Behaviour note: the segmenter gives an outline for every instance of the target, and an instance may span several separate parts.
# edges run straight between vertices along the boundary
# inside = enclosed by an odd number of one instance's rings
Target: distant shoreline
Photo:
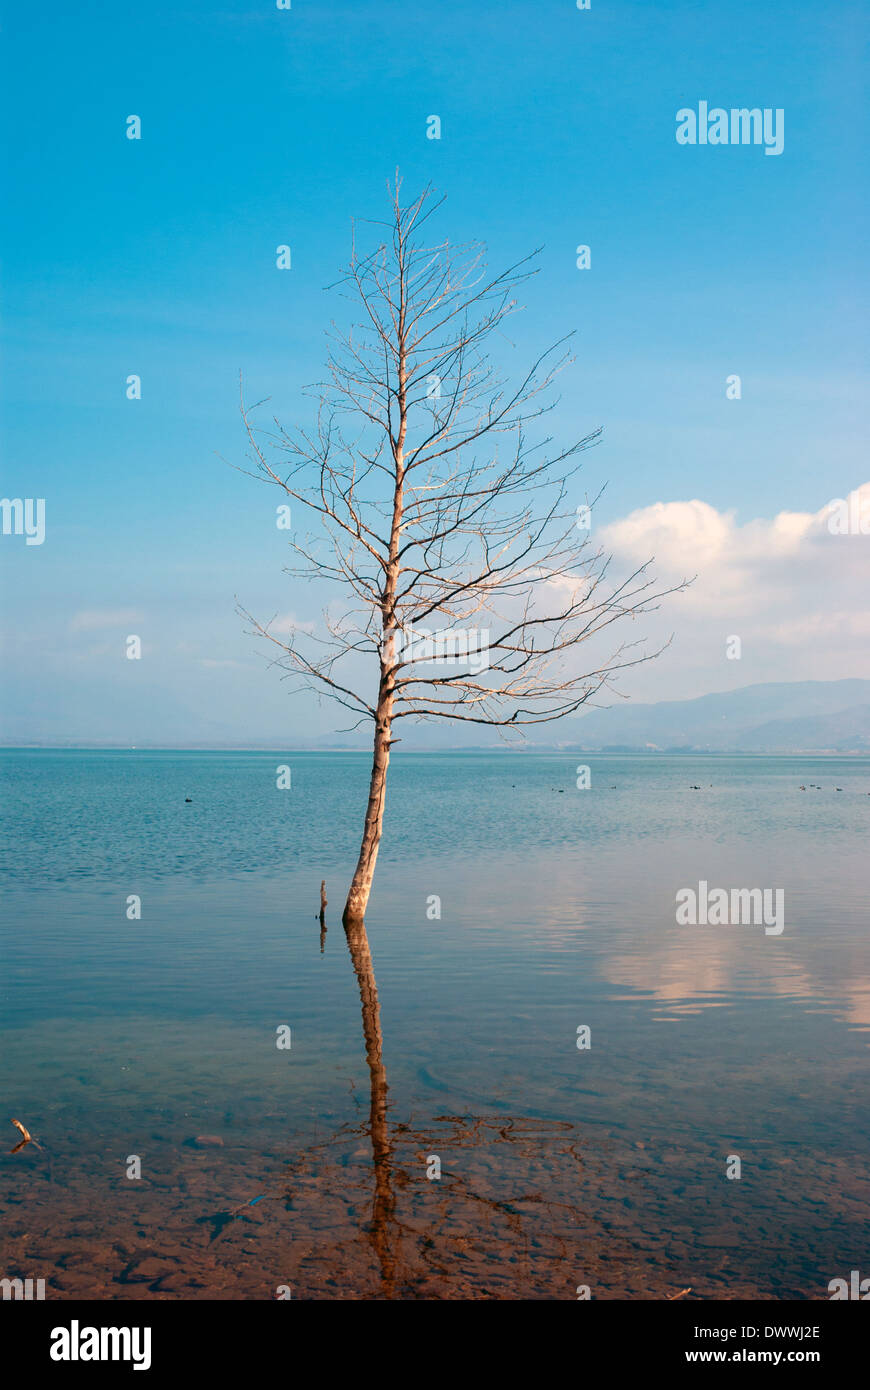
[[[805,757],[870,760],[870,751],[804,748],[784,749],[712,749],[700,747],[650,748],[622,747],[584,747],[580,745],[546,745],[506,746],[494,745],[447,745],[438,748],[410,747],[398,750],[418,756],[469,755],[489,754],[534,756],[540,754],[559,754],[610,757],[660,758],[664,757],[755,758],[786,758]],[[199,753],[260,753],[301,754],[314,756],[342,754],[371,758],[371,751],[368,747],[329,746],[311,747],[277,743],[249,745],[161,745],[19,743],[0,745],[0,753],[12,752]]]

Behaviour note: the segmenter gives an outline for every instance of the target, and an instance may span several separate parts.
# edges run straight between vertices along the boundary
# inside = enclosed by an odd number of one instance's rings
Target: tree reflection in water
[[[374,1192],[367,1234],[380,1269],[380,1297],[440,1296],[433,1289],[445,1280],[454,1284],[464,1265],[476,1284],[482,1261],[494,1259],[500,1265],[529,1265],[525,1226],[531,1208],[552,1218],[560,1208],[562,1228],[575,1222],[572,1203],[547,1200],[540,1191],[515,1188],[516,1176],[528,1178],[534,1166],[548,1167],[555,1157],[569,1164],[576,1180],[581,1159],[575,1145],[574,1127],[567,1123],[505,1117],[435,1116],[427,1133],[406,1124],[388,1120],[388,1089],[377,987],[365,925],[347,922],[344,930],[360,992],[364,1045],[370,1081],[369,1135],[374,1173]],[[427,1179],[426,1168],[430,1152],[441,1155],[471,1148],[485,1151],[486,1161],[463,1173],[455,1160],[446,1164],[440,1180]],[[552,1229],[550,1258],[560,1261],[563,1278],[571,1278],[571,1260],[562,1235]],[[504,1198],[480,1190],[486,1186],[501,1187],[498,1170],[507,1167]],[[510,1146],[516,1163],[504,1165],[492,1148]],[[486,1287],[456,1289],[451,1296],[486,1296]]]
[[[589,1165],[579,1152],[576,1126],[568,1122],[507,1115],[442,1114],[396,1121],[389,1097],[377,986],[365,926],[346,922],[345,933],[360,996],[365,1054],[369,1077],[367,1117],[363,1124],[343,1124],[296,1152],[286,1165],[280,1185],[235,1208],[209,1217],[213,1238],[250,1254],[255,1225],[260,1256],[269,1267],[280,1264],[281,1282],[291,1284],[293,1297],[370,1299],[573,1298],[576,1283],[586,1280],[603,1249],[612,1260],[623,1242],[584,1212],[581,1194]],[[430,1180],[426,1170],[433,1154],[441,1160],[441,1177]],[[320,948],[324,947],[326,927],[320,916]]]
[[[375,1187],[371,1225],[371,1239],[381,1270],[383,1297],[393,1298],[395,1290],[396,1259],[393,1248],[396,1203],[393,1190],[392,1151],[387,1117],[388,1087],[383,1056],[383,1041],[380,1020],[380,1007],[368,939],[363,922],[346,923],[345,932],[360,992],[364,1043],[370,1078],[370,1109],[369,1128],[375,1177]]]

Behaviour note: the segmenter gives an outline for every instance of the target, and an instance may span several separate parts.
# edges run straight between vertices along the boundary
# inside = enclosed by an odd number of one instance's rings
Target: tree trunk
[[[374,752],[369,795],[360,854],[348,895],[343,916],[345,922],[361,922],[364,917],[371,889],[382,832],[387,775],[390,753],[393,696],[391,692],[383,695],[378,707],[375,729]]]
[[[343,914],[343,922],[362,922],[370,894],[382,832],[387,776],[391,743],[391,725],[395,695],[395,653],[396,592],[399,575],[399,549],[403,513],[404,455],[408,418],[406,393],[407,363],[405,314],[407,292],[404,245],[399,241],[400,293],[397,332],[398,341],[397,392],[399,419],[396,436],[391,441],[395,470],[395,480],[389,550],[380,602],[382,629],[379,694],[375,714],[374,752],[369,797],[360,854]]]

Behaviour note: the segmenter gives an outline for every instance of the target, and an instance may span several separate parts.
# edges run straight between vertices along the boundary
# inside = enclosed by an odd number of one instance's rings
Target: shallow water
[[[5,1115],[9,1150],[21,1137],[7,1120],[18,1117],[38,1141],[0,1159],[1,1273],[47,1279],[49,1297],[276,1298],[279,1287],[312,1298],[574,1298],[581,1284],[595,1297],[826,1298],[829,1281],[867,1263],[867,1052],[870,1003],[865,882],[870,811],[870,764],[860,759],[588,756],[592,787],[576,788],[577,753],[394,755],[385,835],[364,941],[347,941],[339,917],[361,832],[369,759],[357,754],[14,751],[2,754],[4,836],[2,962]],[[786,926],[778,937],[757,926],[677,926],[675,892],[702,880],[713,886],[783,888]],[[329,893],[325,936],[317,919],[321,877]],[[292,767],[292,789],[275,788],[278,765]],[[726,1179],[727,1156],[741,1157],[741,1179]],[[128,896],[141,897],[141,921],[126,918]],[[282,1024],[293,1030],[290,1049],[275,1046]],[[591,1028],[591,1049],[576,1047],[579,1026]],[[130,1155],[141,1158],[141,1179],[126,1177]]]

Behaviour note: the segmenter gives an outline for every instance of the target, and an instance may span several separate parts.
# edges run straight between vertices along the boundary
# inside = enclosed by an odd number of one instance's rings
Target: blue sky
[[[447,196],[440,227],[454,239],[483,238],[497,266],[544,247],[516,334],[518,361],[573,328],[576,354],[553,425],[561,439],[603,424],[606,442],[586,462],[590,489],[609,484],[595,521],[604,531],[638,509],[697,499],[741,526],[785,512],[812,513],[870,479],[866,450],[866,127],[860,97],[866,29],[859,4],[707,3],[595,0],[587,13],[568,3],[341,3],[295,0],[289,12],[265,1],[5,6],[2,33],[3,168],[0,422],[4,496],[46,497],[47,539],[39,548],[2,536],[6,736],[171,741],[310,736],[342,723],[326,706],[286,695],[234,615],[236,595],[254,612],[317,619],[314,597],[281,573],[287,559],[270,492],[225,466],[244,457],[237,407],[237,374],[287,422],[307,418],[299,389],[319,375],[328,320],[348,312],[326,287],[348,255],[351,217],[383,216],[386,181],[398,165],[410,193],[429,181]],[[759,678],[858,675],[847,633],[838,651],[729,669],[685,643],[634,693],[640,698],[693,695]],[[784,108],[785,152],[772,158],[757,147],[679,147],[674,139],[676,110],[706,100],[712,105]],[[122,659],[126,632],[142,632],[143,663]],[[727,374],[741,374],[743,400],[725,401]],[[276,270],[275,247],[292,245],[293,270]],[[142,376],[142,401],[125,399],[127,374]],[[576,270],[576,244],[592,246],[592,269]],[[141,116],[142,140],[125,139],[127,115]],[[441,116],[442,140],[426,140],[426,117]]]

